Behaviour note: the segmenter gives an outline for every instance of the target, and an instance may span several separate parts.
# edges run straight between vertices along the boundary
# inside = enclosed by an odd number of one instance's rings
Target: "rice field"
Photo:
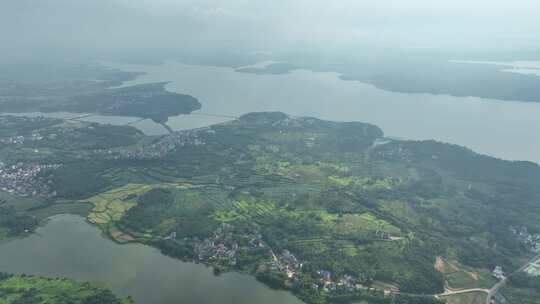
[[[84,200],[82,201],[92,203],[94,207],[87,218],[93,224],[101,225],[120,220],[125,213],[131,208],[137,204],[135,198],[155,188],[169,188],[186,189],[192,186],[188,184],[181,184],[163,183],[161,184],[130,184],[105,192]]]

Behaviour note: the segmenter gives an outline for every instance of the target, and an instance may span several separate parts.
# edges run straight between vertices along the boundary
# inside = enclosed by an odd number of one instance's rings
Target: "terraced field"
[[[111,223],[111,222],[120,220],[127,210],[136,205],[136,201],[132,199],[154,188],[154,186],[152,185],[128,184],[128,185],[102,193],[82,201],[93,203],[94,207],[92,211],[88,216],[88,220],[92,223],[98,225],[105,225]]]
[[[120,220],[125,213],[131,208],[137,204],[135,199],[139,196],[153,189],[160,188],[171,188],[186,189],[192,186],[188,184],[160,183],[162,184],[129,184],[97,195],[80,201],[81,202],[88,202],[93,204],[94,208],[88,216],[88,220],[92,223],[98,225],[105,225]]]

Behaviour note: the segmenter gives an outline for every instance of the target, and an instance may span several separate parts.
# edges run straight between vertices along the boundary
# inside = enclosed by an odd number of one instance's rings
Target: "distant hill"
[[[201,104],[192,96],[175,93],[165,90],[166,83],[152,83],[119,88],[112,88],[119,85],[124,81],[132,79],[139,73],[123,72],[104,68],[91,66],[65,67],[37,66],[39,67],[26,67],[28,71],[23,68],[13,79],[0,79],[0,112],[69,112],[124,116],[132,116],[151,119],[159,123],[165,123],[169,117],[181,114],[188,114],[201,108]],[[42,77],[32,76],[32,70]]]

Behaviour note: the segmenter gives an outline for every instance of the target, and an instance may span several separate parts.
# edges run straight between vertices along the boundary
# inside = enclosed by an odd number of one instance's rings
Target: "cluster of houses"
[[[215,230],[213,236],[205,239],[195,245],[195,253],[197,254],[199,261],[209,261],[218,262],[232,266],[236,266],[236,253],[239,247],[233,238],[234,226],[224,223]]]
[[[94,154],[105,156],[108,159],[116,160],[121,159],[157,159],[162,158],[177,148],[187,146],[200,146],[206,144],[199,133],[202,129],[198,130],[191,130],[175,132],[163,137],[156,142],[146,146],[137,148],[124,148],[113,150],[98,150],[94,151]],[[208,132],[213,130],[207,130]]]
[[[13,145],[22,144],[29,141],[40,141],[44,139],[44,137],[39,133],[33,133],[29,135],[21,135],[4,138],[0,138],[0,144],[9,145],[9,144]]]
[[[285,249],[278,257],[272,250],[271,252],[272,258],[268,266],[269,270],[276,272],[280,272],[286,274],[287,278],[291,279],[295,278],[298,272],[302,268],[303,264],[298,260],[294,254]]]
[[[248,247],[252,249],[255,248],[262,248],[266,247],[266,245],[263,240],[261,234],[257,232],[254,233],[254,234],[247,236],[249,237],[248,246]]]
[[[500,266],[496,266],[492,272],[493,277],[494,277],[500,280],[505,280],[506,278],[505,274],[502,267]]]
[[[527,227],[523,226],[514,226],[510,227],[510,231],[515,235],[517,240],[524,246],[536,254],[540,254],[540,234],[535,234],[528,231]],[[537,277],[540,276],[540,259],[535,261],[528,264],[524,269],[525,272],[531,276]]]
[[[346,275],[335,277],[330,271],[324,270],[320,270],[316,272],[319,277],[319,284],[314,283],[311,288],[317,291],[322,290],[326,292],[330,292],[343,291],[352,292],[368,288],[361,284],[360,285],[357,279],[350,275]]]
[[[400,146],[398,146],[392,149],[381,149],[378,153],[380,156],[388,159],[411,162],[410,161],[412,160],[412,155],[411,151]]]
[[[178,232],[174,231],[172,232],[167,236],[162,239],[166,240],[176,240],[177,236],[177,233]]]
[[[235,237],[235,226],[223,222],[214,232],[212,236],[200,241],[195,237],[196,243],[194,249],[196,255],[199,261],[204,262],[217,263],[221,265],[236,266],[237,262],[237,253],[240,247]],[[243,235],[248,242],[243,242],[242,249],[268,248],[271,257],[269,261],[260,265],[263,271],[268,271],[282,273],[292,282],[298,281],[299,277],[298,274],[302,271],[303,263],[292,253],[285,248],[280,254],[277,254],[263,242],[262,237],[259,233],[248,233],[248,235]],[[337,276],[326,270],[320,270],[316,273],[319,277],[319,282],[312,285],[312,288],[317,291],[332,292],[352,292],[369,289],[361,284],[358,279],[350,275],[343,275]],[[176,233],[174,232],[163,238],[166,240],[176,240]]]
[[[33,196],[39,196],[52,197],[56,195],[55,191],[51,191],[50,187],[39,179],[39,174],[45,170],[52,169],[56,169],[61,166],[57,164],[33,164],[19,163],[11,165],[7,165],[1,162],[0,163],[0,190],[20,196],[24,197]]]
[[[516,236],[517,240],[527,248],[533,252],[536,253],[540,253],[540,234],[530,234],[526,226],[512,226],[514,227],[510,227],[510,231]]]
[[[199,261],[206,262],[217,262],[223,265],[236,266],[236,255],[239,249],[239,246],[234,237],[234,226],[224,223],[214,231],[213,236],[196,243],[195,248],[195,252]],[[267,271],[276,272],[284,274],[290,282],[299,280],[298,274],[302,271],[303,263],[292,253],[285,248],[281,253],[277,254],[263,242],[262,237],[258,232],[253,234],[247,235],[247,246],[241,247],[245,249],[268,248],[271,257],[269,261],[260,266]],[[357,279],[350,275],[334,276],[331,271],[321,270],[317,272],[319,279],[319,283],[313,285],[312,288],[318,291],[322,290],[326,292],[340,292],[345,291],[352,292],[367,288],[361,285]],[[177,234],[173,233],[165,238],[175,240]]]

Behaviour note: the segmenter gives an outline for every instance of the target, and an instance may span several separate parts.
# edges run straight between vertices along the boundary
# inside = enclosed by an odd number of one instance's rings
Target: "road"
[[[493,297],[506,282],[507,281],[507,277],[506,277],[500,281],[496,284],[489,290],[488,295],[486,299],[486,304],[490,304]],[[511,275],[521,271],[524,271],[525,269],[529,264],[534,262],[540,259],[540,255],[537,255],[517,270],[510,274]]]
[[[452,291],[445,291],[444,293],[436,295],[439,297],[450,296],[454,295],[461,294],[476,292],[482,292],[488,294],[489,294],[490,290],[491,289],[472,288],[474,289],[467,289]]]
[[[506,282],[507,278],[504,279],[500,281],[490,289],[486,298],[486,304],[491,304],[491,301],[493,297]]]
[[[470,293],[475,292],[482,292],[487,294],[486,300],[485,304],[491,304],[492,298],[496,295],[499,290],[506,282],[508,278],[504,278],[497,283],[489,289],[476,288],[459,290],[453,291],[447,290],[443,293],[434,296],[437,298],[447,296]],[[534,262],[540,259],[540,254],[530,260],[525,264],[517,270],[510,274],[511,275],[518,272],[523,271],[529,264]]]

